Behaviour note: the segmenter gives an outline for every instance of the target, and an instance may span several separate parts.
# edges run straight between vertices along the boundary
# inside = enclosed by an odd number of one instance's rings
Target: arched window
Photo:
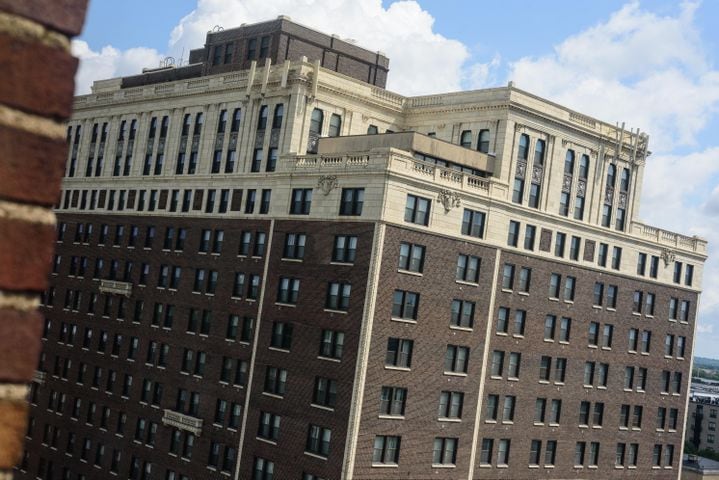
[[[195,119],[195,123],[193,133],[193,135],[200,135],[202,130],[202,127],[204,123],[204,116],[203,112],[198,112],[196,115]]]
[[[572,149],[568,150],[565,157],[564,172],[564,173],[569,175],[573,174],[575,157],[575,153]]]
[[[528,156],[529,135],[525,134],[520,135],[519,143],[518,158],[522,160],[527,160]]]
[[[534,163],[535,166],[542,166],[544,162],[545,150],[545,140],[538,139],[535,146]]]
[[[284,106],[283,104],[279,104],[275,106],[275,107],[272,126],[273,129],[281,128],[283,119],[284,110]]]
[[[489,153],[489,137],[490,137],[488,129],[480,130],[477,147],[477,150],[483,153]]]
[[[268,106],[264,105],[260,108],[257,127],[258,130],[262,130],[266,129],[268,113]]]
[[[625,168],[622,171],[620,182],[620,190],[624,192],[627,192],[629,187],[629,183],[630,177],[629,169]]]
[[[323,112],[321,109],[315,108],[311,114],[310,129],[310,133],[314,133],[320,135],[322,130],[323,120]]]
[[[341,116],[337,114],[332,114],[330,119],[328,135],[330,137],[335,137],[340,136],[341,126]]]
[[[460,144],[461,146],[465,148],[471,148],[472,132],[471,130],[465,130],[461,133]]]
[[[588,176],[589,166],[589,159],[588,155],[584,154],[581,157],[580,162],[579,173],[579,177],[586,180]]]
[[[607,179],[606,183],[607,187],[611,187],[613,188],[615,184],[616,171],[616,167],[613,163],[608,166],[607,175]]]

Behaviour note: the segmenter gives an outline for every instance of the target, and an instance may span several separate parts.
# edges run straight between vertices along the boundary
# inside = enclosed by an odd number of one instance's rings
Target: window
[[[460,254],[457,259],[456,280],[478,284],[481,261],[479,257]]]
[[[281,396],[284,395],[287,377],[287,370],[271,366],[267,366],[264,385],[264,392],[265,392]]]
[[[489,133],[490,133],[488,129],[482,129],[479,133],[478,141],[477,146],[477,150],[483,153],[489,153],[489,144],[490,140],[489,137]]]
[[[413,195],[409,194],[408,193],[406,202],[404,220],[406,222],[427,226],[429,222],[429,218],[431,205],[431,200]]]
[[[472,131],[470,130],[465,130],[461,132],[460,141],[460,145],[465,148],[471,148],[472,136]]]
[[[340,204],[340,215],[362,215],[362,206],[364,203],[364,188],[342,188],[342,200]]]
[[[389,366],[409,369],[411,365],[413,345],[413,340],[391,337],[387,340],[387,350],[385,362],[385,365]]]
[[[419,273],[421,273],[423,269],[425,250],[425,246],[403,242],[400,245],[399,264],[398,269]]]
[[[458,419],[462,417],[462,412],[464,393],[451,391],[442,391],[440,396],[438,418],[449,418]]]
[[[526,225],[525,228],[524,249],[529,250],[534,250],[535,239],[536,233],[536,227],[533,225]]]
[[[467,374],[469,355],[469,347],[458,346],[452,345],[448,345],[445,357],[444,372],[461,373]]]
[[[555,245],[555,249],[554,254],[558,257],[562,257],[564,256],[566,241],[566,233],[557,232],[556,236]]]
[[[312,188],[308,188],[304,189],[292,189],[292,199],[290,211],[290,214],[295,214],[308,215],[310,212],[312,197]]]
[[[514,273],[515,267],[514,265],[505,263],[503,267],[502,286],[503,289],[512,290],[514,281]]]
[[[608,285],[607,288],[607,300],[606,304],[607,308],[615,309],[616,307],[617,295],[617,286],[613,285]]]
[[[274,462],[265,459],[260,457],[255,457],[254,460],[252,480],[272,480],[274,475]],[[251,42],[257,39],[251,39],[250,42]],[[248,54],[249,56],[249,49]]]
[[[509,224],[507,244],[509,246],[516,247],[518,243],[518,239],[520,226],[520,223],[515,221],[510,221]]]
[[[323,330],[321,336],[320,351],[319,355],[328,358],[340,359],[342,357],[344,342],[344,334],[345,333],[331,330]]]
[[[298,233],[286,233],[283,253],[283,258],[300,260],[304,258],[306,239],[306,235]]]
[[[549,289],[549,298],[559,298],[560,292],[561,279],[561,275],[554,273],[550,274]]]
[[[529,293],[529,291],[531,280],[531,268],[525,267],[521,267],[519,274],[518,291],[524,293]]]
[[[468,209],[464,209],[464,211],[461,232],[463,235],[467,235],[479,238],[483,238],[484,225],[485,219],[485,213]]]
[[[335,237],[333,249],[332,261],[342,263],[354,263],[356,256],[358,236],[339,235]]]
[[[496,350],[492,352],[491,375],[493,377],[500,377],[503,375],[504,365],[504,352]]]
[[[432,463],[436,465],[455,465],[456,461],[457,448],[458,444],[458,438],[452,438],[438,437],[434,439],[433,454],[433,458]]]
[[[306,448],[306,451],[325,457],[327,457],[329,453],[331,434],[331,429],[314,425],[309,426]]]
[[[456,327],[469,328],[473,327],[475,307],[475,302],[454,299],[452,302],[451,311],[451,325]]]
[[[341,124],[342,120],[340,115],[336,114],[332,114],[330,118],[329,126],[328,131],[328,137],[335,137],[340,136],[341,130]]]
[[[417,320],[417,315],[419,300],[419,294],[415,292],[411,292],[402,290],[395,290],[393,295],[392,314],[392,318],[408,320]]]
[[[258,437],[273,441],[277,441],[279,435],[279,431],[281,419],[279,415],[267,412],[261,412],[257,435]]]
[[[401,437],[397,436],[377,436],[374,438],[372,464],[386,464],[395,465],[398,463],[400,450]]]
[[[567,276],[565,280],[564,296],[564,300],[568,302],[574,302],[575,289],[576,279],[575,277]]]
[[[607,263],[608,249],[608,245],[604,243],[600,243],[599,245],[598,258],[598,265],[602,267],[606,267]]]
[[[297,303],[300,284],[300,280],[286,277],[280,277],[278,286],[277,303],[293,304]]]
[[[581,240],[579,237],[573,236],[571,238],[569,255],[571,260],[579,261]]]
[[[407,394],[407,388],[393,387],[382,386],[380,394],[380,415],[399,416],[404,416],[405,405]]]
[[[602,340],[602,348],[610,349],[612,347],[613,333],[613,325],[609,324],[605,324],[603,329]]]
[[[503,405],[502,418],[503,423],[513,422],[516,402],[516,396],[505,396]]]
[[[621,247],[615,247],[617,246],[613,247],[612,256],[612,269],[619,270],[621,265],[621,261],[622,249]]]
[[[273,322],[273,326],[270,344],[271,347],[286,350],[290,350],[292,339],[292,331],[293,329],[292,324],[283,322]]]
[[[329,282],[328,287],[325,308],[338,311],[348,311],[349,303],[351,288],[351,284],[335,282]]]
[[[316,405],[326,406],[324,407],[334,408],[336,404],[337,390],[336,380],[323,377],[316,377],[312,403]]]

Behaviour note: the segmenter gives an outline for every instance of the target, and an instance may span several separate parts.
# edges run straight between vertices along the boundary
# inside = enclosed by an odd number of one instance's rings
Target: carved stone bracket
[[[537,184],[541,184],[543,175],[543,168],[538,166],[533,166],[532,171],[532,177],[531,179],[532,183]]]
[[[338,187],[338,177],[334,175],[323,175],[318,179],[318,183],[317,185],[324,195],[326,196],[333,190]]]
[[[445,209],[445,213],[447,213],[453,208],[461,206],[461,200],[458,193],[443,189],[439,191],[438,199]]]
[[[523,179],[524,177],[525,179],[527,164],[523,161],[519,161],[517,164],[516,170],[515,177]]]
[[[608,205],[612,205],[614,196],[614,192],[613,188],[609,187],[607,187],[605,194],[604,203]]]
[[[619,196],[618,205],[619,208],[626,208],[627,204],[627,194],[623,192],[620,192]]]
[[[661,257],[664,262],[666,268],[669,264],[675,261],[675,253],[672,251],[668,249],[663,249],[661,253]]]
[[[578,181],[577,190],[577,196],[582,198],[585,196],[586,192],[586,181],[584,180],[580,180]]]

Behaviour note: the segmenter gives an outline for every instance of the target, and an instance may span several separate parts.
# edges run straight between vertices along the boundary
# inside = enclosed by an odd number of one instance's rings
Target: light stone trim
[[[38,23],[18,16],[5,13],[0,13],[0,32],[8,34],[27,42],[39,42],[48,47],[61,49],[68,53],[71,51],[69,39],[63,34],[53,31],[47,29]]]
[[[0,309],[5,309],[5,308],[23,311],[34,311],[40,306],[40,300],[37,295],[16,293],[0,291]]]
[[[253,381],[255,370],[259,335],[263,312],[264,299],[266,291],[268,273],[271,254],[269,248],[264,261],[260,293],[257,303],[258,306],[254,328],[254,337],[252,343],[252,351],[249,363],[249,369],[246,387],[245,388],[245,401],[243,407],[244,410],[239,434],[238,449],[237,448],[238,455],[235,469],[234,480],[240,480],[240,469],[243,457],[242,452],[245,438]],[[272,245],[274,233],[275,221],[273,218],[270,222],[270,226],[266,245]]]
[[[0,124],[13,129],[19,129],[35,135],[43,136],[55,140],[64,140],[66,131],[65,126],[61,123],[39,116],[22,112],[4,105],[0,105]]]
[[[17,203],[3,200],[0,200],[0,218],[10,220],[15,220],[46,225],[54,226],[56,222],[55,215],[52,210],[42,207]]]
[[[488,309],[487,325],[485,333],[484,349],[480,376],[479,387],[476,409],[472,442],[470,456],[468,480],[472,480],[474,477],[475,465],[479,439],[480,424],[483,406],[483,398],[485,386],[487,384],[486,377],[489,354],[489,347],[491,343],[491,334],[493,330],[494,321],[494,307],[497,295],[497,290],[500,260],[502,249],[498,248],[495,252],[495,263],[493,273],[492,289],[489,297],[490,301]]]
[[[17,401],[25,403],[29,391],[29,387],[24,384],[0,384],[0,400]]]
[[[372,255],[370,259],[370,269],[368,273],[362,325],[360,335],[351,402],[346,441],[345,445],[341,479],[346,480],[352,479],[356,457],[357,444],[363,405],[366,376],[372,337],[372,333],[377,297],[377,287],[381,270],[386,224],[377,222],[375,226]]]

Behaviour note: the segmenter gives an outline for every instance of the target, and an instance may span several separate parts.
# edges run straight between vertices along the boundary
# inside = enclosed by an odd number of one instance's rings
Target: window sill
[[[371,467],[376,468],[398,468],[398,464],[391,464],[377,463],[373,463],[372,462]]]
[[[348,313],[348,311],[344,310],[339,310],[327,308],[324,308],[323,311],[329,313],[334,313],[338,314],[347,315]]]
[[[337,363],[341,363],[341,359],[329,357],[321,356],[317,356],[317,359],[322,360],[329,361]]]
[[[466,377],[469,375],[466,373],[456,372],[452,372],[444,371],[443,374],[449,376],[462,377]]]
[[[326,461],[328,457],[306,451],[304,451],[304,454],[308,456]]]
[[[574,300],[566,300],[565,298],[564,303],[572,305],[574,304]]]
[[[517,293],[518,295],[527,297],[529,296],[529,292],[522,291],[518,291]]]
[[[385,365],[384,368],[387,370],[405,371],[407,372],[411,371],[411,369],[407,367],[393,366],[389,365]],[[321,357],[324,358],[326,357]]]
[[[391,317],[391,320],[397,322],[401,323],[416,324],[417,322],[416,320],[408,319],[406,319]]]
[[[548,297],[548,300],[554,302],[559,302],[559,298],[555,297]]]
[[[296,308],[296,304],[293,304],[281,302],[275,302],[276,307],[277,306],[293,308]]]
[[[461,423],[461,418],[454,418],[444,417],[440,417],[439,416],[438,421],[442,422],[457,423]]]
[[[335,408],[326,406],[313,403],[311,403],[310,406],[323,410],[328,411],[334,412],[334,409]]]
[[[284,261],[294,263],[302,263],[304,259],[282,257],[281,260]]]
[[[432,468],[436,468],[447,469],[456,468],[456,465],[454,464],[432,464]]]
[[[603,307],[600,305],[593,305],[592,308],[598,310],[602,310]]]
[[[352,262],[344,262],[332,261],[331,260],[330,265],[343,266],[352,266],[355,264]]]
[[[470,282],[468,281],[455,279],[455,283],[462,285],[473,286],[473,287],[477,287],[480,285],[476,282]],[[503,291],[506,291],[511,292],[511,290],[507,290],[503,289]]]
[[[404,420],[406,416],[402,415],[381,414],[377,416],[379,419],[398,420]]]
[[[511,293],[509,294],[513,293],[513,290],[512,289],[502,288],[501,291],[505,293]]]
[[[463,331],[468,332],[472,332],[474,328],[470,327],[466,327],[453,325],[450,325],[449,329]]]
[[[262,395],[273,398],[279,399],[283,399],[284,397],[281,395],[276,394],[268,392],[262,392]]]
[[[403,274],[420,277],[423,277],[423,273],[419,272],[415,272],[413,271],[402,269],[398,269],[397,272]]]
[[[256,439],[262,442],[272,445],[277,445],[276,441],[257,436]]]
[[[290,350],[279,347],[269,346],[271,347],[268,347],[269,350],[284,353],[290,353]]]
[[[606,310],[612,312],[616,312],[616,308],[612,307],[607,307]]]

